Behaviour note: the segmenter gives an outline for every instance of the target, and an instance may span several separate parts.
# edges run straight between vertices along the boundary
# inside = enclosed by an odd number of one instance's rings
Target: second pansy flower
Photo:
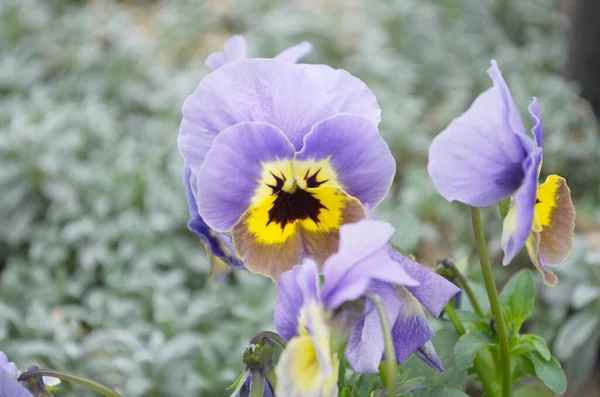
[[[395,172],[395,163],[388,147],[377,130],[381,112],[373,94],[360,80],[341,70],[336,70],[324,65],[296,65],[273,59],[247,59],[223,66],[204,78],[196,90],[185,102],[178,143],[195,185],[190,187],[196,200],[198,213],[211,228],[219,232],[232,231],[234,247],[246,266],[252,271],[274,277],[300,263],[303,258],[309,256],[321,263],[338,249],[339,226],[366,218],[364,205],[376,206],[387,193]]]

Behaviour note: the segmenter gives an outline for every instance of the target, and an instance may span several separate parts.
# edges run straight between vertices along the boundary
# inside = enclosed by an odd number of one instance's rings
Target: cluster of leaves
[[[551,0],[532,2],[481,0],[402,0],[352,3],[336,0],[320,2],[227,1],[166,0],[143,3],[142,9],[122,3],[55,0],[4,0],[0,2],[0,218],[0,348],[22,365],[35,363],[85,375],[119,388],[127,396],[219,395],[241,369],[241,354],[253,333],[271,326],[274,296],[271,282],[240,272],[227,284],[218,287],[208,283],[208,266],[199,242],[185,228],[187,211],[180,179],[181,162],[175,143],[182,101],[203,76],[202,55],[219,48],[230,33],[246,33],[252,55],[270,56],[302,40],[311,40],[316,50],[306,61],[331,64],[359,76],[375,91],[383,111],[382,132],[394,151],[399,173],[392,194],[378,214],[398,225],[397,242],[411,253],[419,241],[446,242],[463,254],[470,243],[461,239],[469,233],[439,234],[437,224],[465,230],[468,222],[454,206],[442,205],[424,170],[429,141],[490,82],[485,73],[491,57],[497,59],[521,105],[534,93],[540,98],[547,136],[545,170],[564,170],[576,194],[583,194],[591,180],[598,180],[598,167],[580,167],[597,159],[597,136],[574,92],[559,76],[565,53],[565,21]],[[428,383],[437,378],[410,359],[407,382],[425,375]],[[439,333],[434,342],[443,356],[447,338],[457,338],[449,331]],[[465,377],[466,367],[457,371],[457,380]]]

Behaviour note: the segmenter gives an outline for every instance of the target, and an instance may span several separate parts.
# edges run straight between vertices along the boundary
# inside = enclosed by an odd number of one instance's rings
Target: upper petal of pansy
[[[571,200],[570,192],[565,179],[556,175],[550,175],[538,190],[537,201],[535,205],[535,218],[533,230],[527,243],[529,254],[532,260],[543,276],[544,282],[550,286],[554,286],[558,280],[554,273],[546,266],[558,265],[568,257],[572,248],[575,223],[575,209]]]
[[[212,53],[208,55],[205,61],[206,66],[213,70],[215,70],[229,63],[239,61],[247,58],[247,44],[243,36],[236,35],[229,38],[224,44],[224,50]]]
[[[386,222],[370,220],[364,220],[353,224],[345,225],[340,228],[340,242],[339,251],[333,255],[325,262],[323,270],[325,280],[321,294],[321,298],[327,310],[335,309],[347,301],[356,299],[365,294],[372,281],[376,280],[403,285],[417,285],[416,281],[407,274],[399,263],[390,257],[385,247],[394,232],[394,228]]]
[[[428,171],[434,185],[441,195],[449,201],[457,200],[471,206],[482,207],[494,204],[512,195],[519,187],[523,178],[522,164],[534,142],[526,135],[515,104],[495,62],[492,62],[492,67],[487,71],[494,83],[493,87],[480,94],[467,111],[457,118],[441,133],[435,137],[429,149]]]
[[[297,66],[306,72],[321,91],[326,94],[329,99],[331,105],[337,113],[348,113],[363,117],[368,120],[376,126],[381,122],[381,110],[375,96],[362,80],[341,69],[334,69],[326,65],[300,64]]]
[[[294,64],[298,62],[302,58],[311,52],[313,48],[310,42],[305,41],[284,50],[273,58],[285,62]]]
[[[396,250],[390,245],[387,246],[389,255],[402,266],[408,275],[419,283],[413,286],[407,285],[406,288],[418,301],[422,305],[435,317],[439,317],[443,309],[453,296],[460,292],[459,288],[443,277],[404,256]]]
[[[537,98],[533,97],[532,101],[528,109],[532,120],[534,122],[534,126],[532,128],[532,132],[534,136],[535,140],[537,146],[543,149],[544,147],[544,130],[543,125],[541,119],[541,113],[539,107],[537,103]]]
[[[505,266],[509,264],[525,245],[528,237],[531,232],[534,215],[534,209],[536,201],[538,185],[538,175],[539,169],[542,159],[542,148],[536,148],[534,152],[527,158],[523,165],[524,176],[522,185],[515,194],[511,202],[508,213],[504,220],[503,227],[501,245],[505,254],[502,262]]]
[[[197,197],[199,213],[208,225],[218,231],[229,231],[251,204],[253,196],[260,186],[259,181],[264,178],[264,163],[275,162],[282,160],[292,161],[294,154],[294,149],[284,134],[272,125],[256,122],[247,122],[237,124],[218,135],[206,156],[206,160],[197,177],[198,190]]]
[[[277,289],[277,301],[274,316],[274,321],[277,332],[287,341],[298,334],[298,324],[300,312],[302,307],[306,301],[311,299],[318,300],[318,271],[316,263],[308,258],[302,266],[296,266],[291,270],[280,275],[277,280],[276,291]]]
[[[183,180],[186,191],[190,217],[188,224],[188,228],[202,239],[206,244],[208,251],[211,264],[211,278],[216,279],[228,273],[231,267],[239,268],[243,267],[243,263],[236,255],[230,238],[224,234],[216,232],[209,227],[199,215],[195,197],[191,186],[197,186],[196,179],[192,174],[187,164],[184,164],[183,175]]]
[[[326,119],[315,125],[310,133],[305,137],[303,149],[297,155],[297,160],[305,160],[318,161],[327,159],[334,171],[336,179],[348,194],[358,199],[363,203],[375,207],[383,198],[390,188],[395,172],[395,161],[388,146],[372,123],[362,117],[347,114],[343,114]]]
[[[178,138],[179,149],[194,174],[198,172],[215,136],[226,129],[238,123],[249,121],[264,122],[271,124],[283,131],[297,150],[301,149],[303,138],[315,123],[335,114],[327,96],[316,87],[306,73],[294,65],[271,59],[247,59],[223,67],[207,75],[192,94],[185,101],[183,107],[183,118]]]
[[[363,318],[355,322],[350,335],[346,349],[345,356],[352,367],[357,373],[366,374],[377,373],[384,351],[384,336],[378,311],[373,306],[367,312]],[[377,297],[380,301],[388,317],[389,324],[394,324],[400,312],[402,305],[394,287],[388,283],[374,281],[369,288],[369,292]]]

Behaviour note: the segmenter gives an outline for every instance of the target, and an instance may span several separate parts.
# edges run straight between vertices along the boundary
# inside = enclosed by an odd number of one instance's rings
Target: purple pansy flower
[[[32,394],[20,385],[19,384],[16,379],[19,374],[16,366],[13,362],[9,361],[5,353],[0,352],[0,397],[32,397]]]
[[[241,260],[236,254],[229,236],[217,232],[209,227],[198,213],[196,198],[192,186],[196,186],[196,180],[188,165],[184,163],[183,174],[183,180],[187,195],[190,217],[188,228],[196,234],[205,242],[211,267],[211,279],[218,281],[230,272],[231,268],[240,268],[244,265]],[[227,64],[242,60],[247,59],[247,47],[245,39],[241,36],[237,35],[227,40],[224,45],[224,50],[210,54],[206,59],[205,63],[211,70],[215,70]],[[274,58],[285,62],[294,63],[312,51],[312,45],[306,41],[287,49],[280,53]]]
[[[504,221],[502,245],[505,254],[503,264],[508,265],[523,247],[527,246],[530,257],[543,276],[546,284],[554,285],[558,279],[546,266],[559,264],[569,255],[572,244],[575,211],[570,198],[570,192],[565,180],[553,174],[538,188],[538,180],[542,162],[544,133],[536,97],[532,100],[529,110],[533,123],[532,136],[527,134],[515,103],[496,63],[492,61],[489,73],[494,85],[477,97],[469,109],[454,121],[434,139],[429,150],[429,174],[436,188],[444,198],[450,201],[456,200],[475,207],[489,206],[512,196],[509,212]]]
[[[279,387],[287,391],[286,395],[301,396],[324,395],[337,395],[337,357],[331,346],[335,337],[331,331],[330,322],[332,314],[346,302],[353,301],[363,297],[373,282],[377,281],[398,285],[416,286],[417,282],[410,277],[397,262],[390,258],[385,246],[395,230],[390,224],[381,221],[364,220],[355,224],[345,225],[340,228],[339,251],[326,260],[323,267],[324,282],[322,287],[319,286],[319,273],[316,263],[307,258],[302,266],[297,266],[280,276],[277,281],[277,293],[278,297],[274,320],[277,331],[285,339],[290,341],[276,368]]]
[[[387,193],[395,172],[395,161],[377,128],[380,118],[380,109],[373,94],[362,81],[341,70],[336,70],[324,65],[296,65],[286,61],[296,60],[299,50],[295,49],[281,54],[286,62],[275,59],[245,59],[226,64],[205,77],[194,92],[184,103],[178,145],[189,171],[188,179],[190,206],[197,210],[197,219],[218,233],[232,232],[234,249],[248,269],[274,278],[298,264],[306,257],[311,257],[321,264],[338,249],[339,227],[366,218],[364,205],[376,206]],[[240,59],[236,53],[227,59]]]

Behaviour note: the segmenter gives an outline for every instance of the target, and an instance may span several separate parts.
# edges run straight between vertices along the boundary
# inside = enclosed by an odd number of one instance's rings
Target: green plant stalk
[[[248,397],[263,397],[264,393],[265,382],[265,378],[259,374],[253,374],[251,378],[250,391],[250,396]]]
[[[43,376],[47,376],[56,378],[78,384],[96,392],[101,394],[106,397],[122,397],[119,393],[99,383],[92,380],[72,375],[49,369],[36,369],[23,373],[18,380],[24,381],[33,377]]]
[[[391,333],[391,329],[389,323],[385,310],[380,301],[376,296],[369,293],[366,295],[373,303],[377,308],[383,330],[385,346],[385,352],[386,358],[385,363],[387,396],[396,397],[396,382],[397,366],[395,350]]]
[[[445,260],[445,266],[450,267],[457,282],[461,288],[466,294],[476,314],[480,317],[484,317],[484,314],[475,295],[468,282],[468,281],[458,269],[454,263],[450,260]]]
[[[492,273],[492,269],[487,248],[480,209],[476,207],[471,207],[472,222],[475,240],[479,255],[481,267],[493,317],[495,320],[495,327],[497,332],[500,348],[500,355],[502,367],[499,369],[502,377],[502,397],[510,397],[512,393],[512,382],[510,358],[510,350],[506,324],[501,310],[498,293]]]
[[[263,331],[258,334],[252,339],[250,343],[255,343],[262,342],[263,339],[270,339],[274,341],[279,344],[282,348],[286,348],[286,343],[279,334],[276,333],[271,331]]]
[[[473,365],[481,383],[485,392],[486,396],[491,397],[495,397],[496,395],[492,385],[492,381],[489,376],[487,369],[480,357],[476,356],[473,362]],[[466,331],[462,324],[457,316],[453,306],[453,301],[447,304],[444,310],[460,337],[466,333]]]

